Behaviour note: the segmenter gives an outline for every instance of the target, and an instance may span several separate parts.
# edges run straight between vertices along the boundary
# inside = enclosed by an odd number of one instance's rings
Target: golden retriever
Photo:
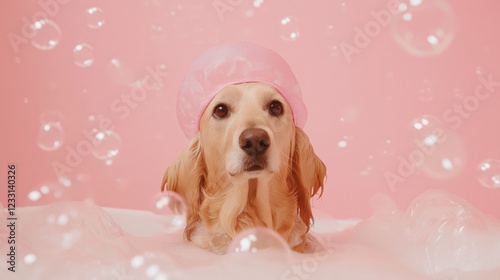
[[[270,228],[279,233],[294,251],[304,252],[306,244],[306,235],[313,221],[310,199],[317,194],[321,197],[326,171],[325,165],[314,152],[306,134],[294,124],[292,111],[285,99],[274,87],[263,83],[252,82],[230,85],[222,88],[208,105],[200,121],[200,131],[166,171],[160,189],[178,192],[185,200],[188,208],[187,221],[184,237],[201,247],[217,253],[224,252],[226,244],[237,234],[244,229],[259,226]]]

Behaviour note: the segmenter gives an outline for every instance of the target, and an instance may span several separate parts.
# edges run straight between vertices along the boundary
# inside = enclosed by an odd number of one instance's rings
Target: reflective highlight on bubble
[[[291,250],[289,246],[285,240],[276,232],[270,229],[262,227],[255,227],[243,231],[233,238],[233,241],[229,244],[228,248],[227,253],[257,253],[263,251],[277,250],[286,254],[290,254]]]
[[[477,172],[477,178],[481,185],[487,188],[500,188],[500,160],[494,159],[486,159],[479,163],[477,167],[476,174]]]
[[[300,36],[300,32],[298,26],[298,21],[295,17],[291,16],[286,16],[281,19],[279,23],[280,25],[280,36],[283,40],[288,41],[293,41],[297,40]]]
[[[104,131],[96,131],[94,135],[95,140],[95,144],[93,147],[92,154],[97,158],[103,160],[108,160],[118,155],[122,140],[120,136],[116,132],[109,130]]]
[[[456,21],[454,12],[448,2],[444,0],[404,0],[398,5],[399,13],[393,16],[392,32],[396,42],[409,54],[420,57],[425,57],[438,55],[448,49],[454,39],[456,31]]]
[[[97,7],[93,7],[86,10],[87,25],[91,28],[96,29],[101,28],[104,24],[105,23],[104,14],[101,8]]]
[[[73,50],[74,62],[77,66],[85,68],[86,67],[90,67],[94,63],[95,59],[92,46],[89,45],[85,43],[81,43],[81,44],[76,45]]]
[[[187,211],[187,207],[185,202],[183,198],[178,194],[174,192],[170,191],[166,191],[158,193],[154,196],[152,201],[150,204],[150,211],[157,215],[161,215],[158,220],[161,226],[161,230],[166,233],[171,233],[180,230],[184,229],[186,223]]]
[[[31,25],[32,37],[31,42],[33,46],[40,50],[46,51],[51,50],[56,47],[59,43],[61,39],[61,31],[58,25],[52,21],[48,19],[44,19],[35,22]]]
[[[65,134],[62,126],[56,123],[46,123],[42,124],[38,131],[37,138],[37,143],[40,149],[47,151],[54,151],[59,149],[63,145],[65,137]]]

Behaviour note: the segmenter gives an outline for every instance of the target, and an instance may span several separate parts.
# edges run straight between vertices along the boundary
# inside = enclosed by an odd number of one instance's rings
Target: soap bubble
[[[456,24],[455,15],[450,5],[444,0],[404,0],[398,5],[399,13],[393,16],[392,33],[397,43],[407,52],[415,56],[424,57],[438,55],[447,49],[451,44],[456,32]]]
[[[415,255],[419,255],[425,259],[421,263],[425,273],[430,274],[438,273],[453,268],[469,271],[486,269],[498,264],[500,257],[498,253],[500,246],[499,224],[482,213],[464,199],[441,190],[429,190],[415,199],[408,209],[406,223],[408,238],[416,244],[421,250],[415,251]]]
[[[97,7],[92,7],[86,10],[87,24],[90,28],[96,29],[100,28],[104,25],[105,21],[104,18],[104,14],[101,8]]]
[[[28,193],[28,200],[33,203],[37,205],[49,204],[58,201],[60,201],[66,198],[66,191],[63,185],[56,183],[45,183],[38,186],[34,189]]]
[[[419,99],[423,102],[429,102],[433,100],[434,98],[434,94],[433,90],[429,87],[428,86],[424,86],[418,90],[418,95]]]
[[[447,180],[455,177],[464,169],[465,165],[466,154],[465,145],[458,135],[445,127],[439,119],[430,115],[424,115],[413,120],[411,127],[412,133],[414,137],[413,142],[413,149],[408,156],[408,160],[411,165],[416,166],[428,176],[437,179]]]
[[[131,68],[124,64],[121,60],[117,58],[114,58],[109,61],[107,68],[107,71],[113,81],[121,85],[128,86],[133,85],[136,80],[134,73]]]
[[[40,148],[45,151],[54,151],[60,148],[64,142],[65,136],[64,129],[63,131],[62,126],[56,123],[46,123],[42,124],[38,132],[37,139],[37,143]]]
[[[484,187],[489,188],[500,188],[500,160],[492,159],[486,159],[479,163],[477,169],[477,179]]]
[[[81,43],[76,45],[73,50],[74,60],[75,64],[80,67],[90,67],[94,62],[95,58],[93,54],[93,48],[89,45],[85,43]]]
[[[347,146],[351,145],[351,143],[353,139],[353,137],[351,136],[344,135],[341,140],[340,139],[337,143],[337,146],[342,149],[346,148]]]
[[[133,278],[131,279],[142,279],[163,280],[174,279],[174,278],[178,272],[174,261],[170,257],[165,254],[161,253],[148,251],[141,254],[136,255],[131,258],[129,264],[127,274]]]
[[[270,229],[262,227],[256,227],[254,228],[246,229],[233,238],[233,241],[229,244],[227,252],[230,253],[251,253],[266,252],[270,250],[277,250],[286,254],[290,254],[291,250],[289,246],[285,240],[276,232]]]
[[[121,145],[121,140],[120,136],[116,133],[110,130],[104,131],[98,131],[94,134],[94,138],[97,140],[95,145],[93,147],[92,154],[97,158],[103,160],[108,160],[114,157],[119,153],[119,149]]]
[[[286,16],[280,19],[280,36],[283,40],[290,41],[294,41],[298,39],[300,35],[300,33],[298,29],[298,25],[297,20],[295,17],[291,16]]]
[[[54,48],[58,45],[61,38],[61,31],[58,25],[50,20],[46,19],[42,19],[33,23],[31,27],[33,34],[31,41],[32,45],[38,49],[45,51],[50,50]]]
[[[149,208],[154,214],[161,215],[158,219],[158,221],[160,224],[163,232],[170,233],[174,232],[178,230],[183,230],[186,225],[187,207],[185,203],[183,198],[178,194],[174,192],[170,191],[166,191],[158,193],[154,196]]]
[[[380,154],[384,157],[390,157],[394,155],[395,153],[395,146],[392,141],[391,139],[385,139],[382,143],[382,149],[381,147]]]

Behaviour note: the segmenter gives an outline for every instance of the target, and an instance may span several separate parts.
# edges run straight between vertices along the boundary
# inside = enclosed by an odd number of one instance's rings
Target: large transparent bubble
[[[61,39],[61,31],[58,25],[52,21],[48,19],[43,19],[35,22],[31,25],[32,36],[31,41],[32,45],[38,49],[44,51],[51,50],[56,47],[59,43]]]
[[[233,238],[232,242],[228,245],[227,253],[250,254],[273,251],[281,252],[285,255],[289,255],[291,251],[290,247],[284,239],[276,232],[270,229],[262,227],[255,227],[243,231]]]
[[[170,191],[165,191],[159,193],[155,195],[150,203],[150,211],[157,215],[156,219],[161,227],[161,231],[165,233],[171,233],[182,230],[186,227],[187,208],[186,204],[183,198],[178,194],[174,192]]]
[[[449,48],[456,34],[456,23],[455,14],[449,3],[445,0],[402,0],[398,7],[399,13],[393,16],[392,28],[392,32],[396,42],[409,54],[420,57],[428,57],[438,55],[442,53]]]
[[[500,188],[500,160],[492,159],[486,159],[479,163],[477,167],[476,174],[477,172],[477,178],[481,185],[487,188]]]
[[[407,236],[420,247],[425,258],[423,264],[426,272],[432,274],[441,272],[452,268],[470,271],[490,269],[496,267],[500,264],[500,223],[483,214],[473,206],[463,199],[452,194],[439,190],[431,190],[421,195],[414,200],[406,213],[407,231]]]

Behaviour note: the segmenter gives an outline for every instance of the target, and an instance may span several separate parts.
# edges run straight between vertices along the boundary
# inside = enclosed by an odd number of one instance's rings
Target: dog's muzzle
[[[253,171],[264,170],[267,166],[267,151],[271,143],[270,138],[268,134],[265,130],[258,128],[250,128],[244,130],[239,137],[239,145],[242,150],[247,154],[247,158],[244,161],[244,171]]]

